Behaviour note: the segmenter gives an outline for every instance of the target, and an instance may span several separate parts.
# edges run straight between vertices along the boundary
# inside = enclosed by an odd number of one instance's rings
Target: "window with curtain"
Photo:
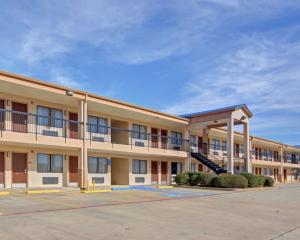
[[[194,164],[193,162],[191,165],[191,172],[196,172],[197,171],[196,166],[195,162]]]
[[[211,142],[211,149],[216,150],[220,150],[220,140],[214,139],[212,139]]]
[[[227,141],[222,141],[222,151],[227,151]]]
[[[181,146],[182,144],[182,133],[174,131],[172,131],[171,134],[171,142],[173,145],[177,145]]]
[[[88,116],[88,119],[89,131],[93,133],[108,134],[108,120],[105,118],[90,116]]]
[[[143,125],[135,124],[133,124],[132,127],[132,138],[137,139],[143,140],[147,140],[147,127]]]
[[[147,161],[145,160],[132,160],[132,174],[147,174]]]
[[[88,172],[91,173],[100,173],[104,174],[107,173],[108,168],[107,165],[108,160],[107,158],[97,157],[88,157]]]
[[[196,145],[196,136],[193,136],[193,134],[190,138],[190,143],[191,147],[195,147]]]
[[[63,171],[63,155],[53,154],[48,154],[38,153],[37,156],[37,171],[40,173],[62,173]]]
[[[37,106],[37,123],[38,125],[55,127],[58,128],[62,128],[63,126],[63,114],[62,110],[55,109],[41,106]]]

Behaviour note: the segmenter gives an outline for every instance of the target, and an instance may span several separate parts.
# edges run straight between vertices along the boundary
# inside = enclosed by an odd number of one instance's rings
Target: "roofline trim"
[[[7,72],[7,71],[0,70],[0,75],[3,75],[9,77],[16,78],[20,80],[25,81],[36,84],[48,87],[51,87],[60,90],[70,90],[74,92],[75,93],[82,95],[83,97],[87,96],[88,97],[97,99],[107,101],[134,108],[148,112],[160,115],[167,117],[174,118],[174,119],[183,121],[187,123],[189,122],[189,120],[185,118],[178,116],[166,113],[152,109],[121,101],[118,100],[105,97],[95,94],[83,91],[65,86],[57,84],[51,83],[33,78],[24,76],[19,74]]]

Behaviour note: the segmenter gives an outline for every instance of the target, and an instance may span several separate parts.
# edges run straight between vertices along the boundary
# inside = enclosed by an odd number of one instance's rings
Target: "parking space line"
[[[28,215],[42,213],[56,212],[63,211],[77,210],[84,209],[98,208],[105,207],[115,206],[130,205],[147,203],[164,202],[180,200],[191,199],[205,197],[220,195],[229,194],[234,194],[232,193],[218,193],[214,195],[204,195],[192,196],[188,196],[173,198],[170,197],[166,198],[167,197],[156,199],[152,199],[135,201],[121,202],[110,203],[100,204],[81,206],[68,206],[67,208],[49,209],[44,210],[28,211],[21,212],[3,213],[0,217],[4,217],[22,215]]]
[[[44,198],[45,197],[39,197],[35,195],[34,196],[30,195],[21,194],[17,193],[12,193],[12,195],[15,195],[19,197],[25,197],[33,199],[39,200],[50,203],[57,205],[59,205],[67,207],[79,207],[79,205],[67,204],[57,201]]]

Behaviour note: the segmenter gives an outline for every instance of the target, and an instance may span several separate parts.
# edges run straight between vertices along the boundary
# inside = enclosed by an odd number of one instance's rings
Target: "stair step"
[[[215,163],[203,155],[199,153],[191,153],[191,156],[199,161],[206,166],[212,170],[216,173],[218,174],[222,173],[226,173],[227,171],[220,166]]]

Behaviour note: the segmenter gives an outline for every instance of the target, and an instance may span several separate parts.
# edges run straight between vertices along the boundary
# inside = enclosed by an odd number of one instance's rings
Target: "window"
[[[88,157],[88,172],[91,173],[107,173],[107,163],[108,159],[107,158],[95,157]]]
[[[221,148],[222,146],[222,151],[227,151],[227,141],[222,141],[222,145]]]
[[[214,139],[212,139],[211,144],[211,149],[216,150],[220,150],[220,140]]]
[[[132,127],[132,138],[137,139],[143,140],[147,140],[147,127],[143,125],[135,124],[133,124]]]
[[[62,155],[52,154],[48,154],[38,153],[37,156],[37,169],[39,173],[62,173],[63,171],[63,157]]]
[[[58,128],[62,128],[63,126],[63,114],[62,110],[54,109],[46,107],[38,106],[37,109],[37,124],[43,126],[49,126]]]
[[[132,160],[132,174],[147,174],[147,161],[145,160]]]
[[[176,162],[172,162],[171,165],[171,174],[177,174],[182,172],[182,163]]]
[[[105,118],[90,116],[88,116],[88,118],[89,132],[96,133],[104,134],[108,134],[108,120]]]
[[[195,147],[196,145],[196,136],[191,136],[190,139],[190,143],[191,147]]]
[[[197,164],[193,163],[191,165],[191,172],[196,172],[197,170],[196,169],[196,165]]]
[[[264,176],[268,176],[268,169],[267,168],[263,168],[263,174]]]
[[[177,132],[173,131],[171,133],[171,141],[173,145],[177,145],[181,146],[182,144],[182,133]]]

